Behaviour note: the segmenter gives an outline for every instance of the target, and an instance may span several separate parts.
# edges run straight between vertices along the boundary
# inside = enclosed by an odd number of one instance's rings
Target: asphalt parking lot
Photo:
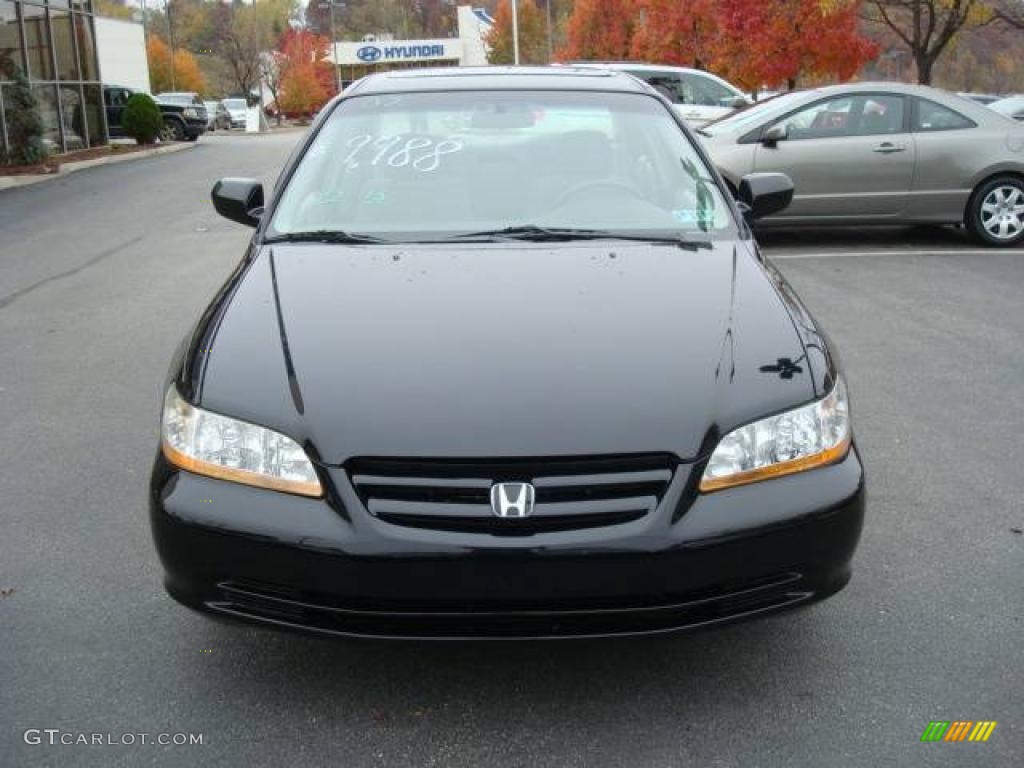
[[[208,203],[211,182],[224,174],[272,179],[297,138],[293,135],[205,137],[190,151],[78,173],[0,197],[0,766],[246,765],[687,766],[1011,766],[1024,757],[1024,621],[1024,473],[1021,469],[1024,362],[1024,249],[985,251],[954,230],[766,232],[765,247],[839,346],[850,384],[856,431],[870,479],[868,517],[850,586],[832,600],[795,613],[707,632],[639,641],[455,645],[347,643],[212,623],[166,598],[145,515],[146,482],[156,442],[162,378],[175,345],[242,253],[248,231],[217,217]],[[26,729],[58,729],[75,734],[203,734],[202,746],[26,744]],[[930,720],[995,720],[999,723],[987,744],[919,742]]]

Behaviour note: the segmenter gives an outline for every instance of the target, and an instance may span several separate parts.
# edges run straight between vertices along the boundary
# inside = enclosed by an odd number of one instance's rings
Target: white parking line
[[[816,250],[781,252],[776,252],[766,246],[763,251],[771,259],[839,258],[879,256],[924,256],[947,255],[979,255],[1009,253],[1024,255],[1024,249],[1015,248],[1011,249],[990,248],[986,249],[959,249],[953,248],[925,250],[880,250],[858,251],[838,251]]]

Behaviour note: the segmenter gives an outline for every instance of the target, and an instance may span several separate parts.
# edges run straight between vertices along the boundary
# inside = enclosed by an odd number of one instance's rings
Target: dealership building
[[[375,72],[398,69],[445,66],[479,66],[488,64],[485,38],[494,21],[484,9],[464,5],[457,8],[457,21],[458,37],[420,40],[401,40],[387,39],[383,36],[368,36],[360,41],[335,41],[333,57],[329,56],[339,66],[342,81],[348,83]]]
[[[93,17],[92,0],[0,0],[0,143],[6,150],[8,139],[6,118],[14,66],[26,74],[39,104],[44,126],[44,139],[54,152],[68,151],[107,143],[107,139]]]

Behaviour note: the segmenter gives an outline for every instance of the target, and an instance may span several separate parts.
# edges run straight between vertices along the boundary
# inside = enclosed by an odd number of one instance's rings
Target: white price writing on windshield
[[[361,134],[351,138],[345,143],[349,151],[343,162],[347,168],[354,169],[364,163],[370,166],[385,165],[396,168],[410,167],[420,172],[433,172],[440,166],[442,157],[462,150],[464,146],[462,141],[451,139],[436,141],[423,137],[414,137],[403,140],[402,136],[381,136],[377,137],[367,134]]]

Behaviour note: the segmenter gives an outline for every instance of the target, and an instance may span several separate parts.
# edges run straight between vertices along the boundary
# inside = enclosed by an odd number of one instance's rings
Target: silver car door
[[[908,102],[901,94],[848,94],[819,101],[775,122],[784,130],[784,137],[775,142],[763,142],[755,149],[755,171],[779,171],[791,176],[795,189],[793,203],[775,219],[824,219],[849,220],[897,217],[905,211],[914,175],[916,150],[913,136],[908,130]]]
[[[962,221],[967,203],[972,191],[973,180],[984,167],[998,163],[1005,155],[1005,131],[997,132],[978,126],[975,122],[949,107],[927,99],[915,98],[913,113],[915,139],[919,160],[918,170],[908,204],[908,212],[915,220]]]

